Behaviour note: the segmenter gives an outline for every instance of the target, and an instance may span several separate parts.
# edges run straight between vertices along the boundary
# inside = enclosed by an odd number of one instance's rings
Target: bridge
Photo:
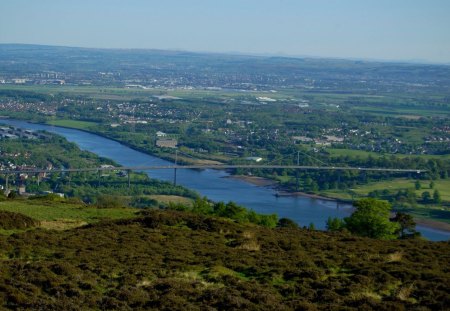
[[[0,175],[6,175],[5,188],[8,192],[9,184],[9,176],[12,175],[25,173],[28,174],[37,174],[42,173],[49,174],[53,173],[90,172],[119,171],[127,171],[128,181],[128,187],[131,188],[130,171],[145,171],[167,169],[174,170],[174,177],[173,182],[176,186],[177,170],[180,169],[211,169],[222,170],[242,168],[249,169],[284,169],[307,170],[335,170],[370,171],[387,172],[420,173],[426,172],[426,170],[408,169],[380,168],[355,167],[339,166],[313,166],[291,165],[267,165],[247,164],[229,165],[225,164],[205,165],[179,165],[175,164],[171,165],[138,166],[106,166],[87,168],[73,168],[51,169],[29,169],[7,170],[0,170]]]
[[[165,169],[214,169],[221,170],[242,168],[251,169],[289,169],[312,170],[342,170],[365,171],[396,172],[400,172],[419,173],[426,172],[426,170],[408,169],[380,168],[353,167],[341,166],[312,166],[290,165],[252,165],[248,164],[232,165],[221,164],[211,165],[179,165],[176,164],[172,165],[139,166],[110,166],[86,168],[74,168],[52,169],[30,169],[8,170],[0,170],[0,174],[7,175],[25,173],[48,173],[71,172],[83,172],[112,171],[116,171],[120,170],[125,171],[141,171]]]

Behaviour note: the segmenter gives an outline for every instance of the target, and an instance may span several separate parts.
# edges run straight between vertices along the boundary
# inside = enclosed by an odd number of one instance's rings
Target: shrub
[[[38,221],[32,218],[22,214],[6,211],[0,211],[0,228],[5,230],[18,229],[24,229],[37,226],[40,225]]]
[[[282,218],[278,221],[277,226],[279,228],[298,228],[298,224],[292,220],[288,218]]]
[[[99,208],[119,208],[127,206],[128,204],[124,198],[120,196],[108,195],[100,195],[97,199],[96,206]]]

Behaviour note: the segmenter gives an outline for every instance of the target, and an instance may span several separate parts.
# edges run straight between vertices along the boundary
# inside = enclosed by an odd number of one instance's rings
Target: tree
[[[345,226],[351,233],[366,237],[382,239],[395,239],[400,226],[398,223],[392,222],[389,219],[391,208],[390,204],[386,201],[370,198],[367,198],[356,201],[354,205],[356,209],[350,217],[344,218]]]
[[[438,190],[436,189],[433,194],[433,199],[434,203],[439,204],[442,202],[441,196]]]
[[[219,202],[214,205],[214,214],[218,216],[223,217],[229,218],[240,221],[244,221],[248,219],[246,219],[247,214],[247,210],[243,207],[242,207],[231,201],[225,205],[223,202]]]
[[[96,207],[101,208],[120,208],[126,206],[128,206],[128,203],[123,197],[114,195],[101,195],[97,197]]]
[[[419,180],[416,180],[415,184],[415,188],[416,190],[420,190],[421,188],[421,184]]]
[[[431,189],[434,189],[435,183],[434,181],[431,181],[429,185],[430,190]]]
[[[345,225],[344,221],[341,219],[336,217],[334,218],[330,217],[327,219],[326,226],[327,230],[330,231],[334,232],[337,231],[341,231],[343,228],[344,230]]]
[[[279,228],[298,228],[298,224],[292,220],[288,218],[280,218],[277,224],[278,229]]]
[[[207,215],[212,213],[213,211],[212,207],[210,203],[206,197],[202,198],[198,198],[193,202],[192,206],[192,210],[193,212],[202,214]]]
[[[412,237],[416,236],[416,232],[415,228],[416,224],[412,216],[408,214],[400,212],[397,212],[395,217],[390,220],[397,223],[401,226],[399,227],[398,233],[401,239],[402,238]]]
[[[13,191],[10,191],[7,197],[10,199],[14,199],[18,197],[18,195],[16,191],[12,190]]]
[[[429,203],[431,200],[431,196],[430,192],[426,191],[424,192],[423,192],[421,196],[423,203]]]
[[[275,214],[271,214],[269,215],[259,215],[259,222],[258,220],[257,224],[268,228],[274,228],[277,226],[278,220],[278,216]]]

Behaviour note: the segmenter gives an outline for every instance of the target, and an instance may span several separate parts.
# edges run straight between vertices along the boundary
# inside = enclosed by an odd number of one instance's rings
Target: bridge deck
[[[419,173],[426,172],[426,170],[408,169],[380,168],[353,167],[333,166],[311,166],[289,165],[164,165],[160,166],[134,166],[112,167],[77,168],[57,169],[35,169],[13,170],[0,170],[0,174],[34,173],[44,173],[67,172],[111,171],[118,170],[127,170],[142,171],[164,169],[213,169],[222,170],[239,168],[256,169],[289,169],[312,170],[345,170],[368,171],[393,172],[404,172]]]

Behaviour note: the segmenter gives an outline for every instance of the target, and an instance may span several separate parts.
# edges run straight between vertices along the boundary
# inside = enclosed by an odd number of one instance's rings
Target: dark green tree
[[[419,180],[416,180],[415,184],[415,188],[416,190],[420,190],[421,188],[421,184]]]
[[[434,189],[433,198],[434,203],[439,204],[442,202],[441,196],[438,190],[436,189],[435,191]]]
[[[18,197],[19,196],[17,192],[13,190],[11,191],[10,191],[7,197],[10,199],[14,199]]]
[[[279,228],[298,228],[298,224],[292,220],[288,218],[280,218],[277,224],[278,229]]]
[[[193,212],[202,214],[207,215],[212,213],[213,211],[211,204],[206,197],[202,198],[198,198],[193,202],[192,206],[192,210]]]
[[[397,233],[400,227],[399,223],[391,222],[390,219],[391,205],[386,201],[379,200],[371,198],[366,198],[354,202],[354,206],[356,209],[350,217],[344,218],[345,226],[351,233],[362,236],[367,237],[381,239],[393,239],[397,238]]]
[[[330,231],[334,232],[336,231],[340,231],[345,228],[345,224],[343,220],[339,218],[335,217],[334,218],[330,217],[327,219],[326,226],[327,230]]]
[[[431,199],[431,195],[430,192],[426,191],[424,192],[423,192],[421,196],[423,204],[424,203],[430,203]]]
[[[416,236],[416,232],[415,228],[416,224],[412,216],[408,214],[400,212],[397,212],[394,218],[391,218],[391,221],[394,222],[398,223],[400,226],[398,233],[400,238],[406,238]]]

